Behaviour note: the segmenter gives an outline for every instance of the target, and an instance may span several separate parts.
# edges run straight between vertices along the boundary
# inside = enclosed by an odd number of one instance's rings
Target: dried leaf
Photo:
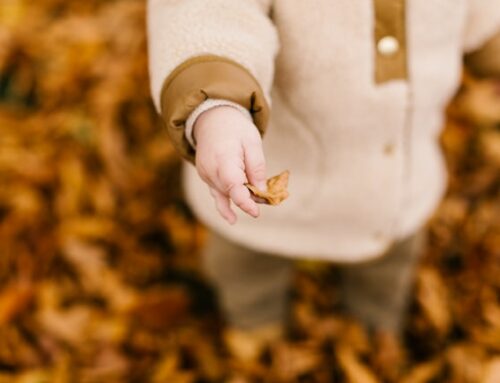
[[[446,357],[450,367],[452,381],[467,383],[473,383],[480,382],[483,376],[484,376],[486,356],[483,350],[475,345],[463,344],[457,344],[449,349],[446,354]]]
[[[299,344],[295,345],[284,343],[276,345],[273,349],[273,358],[271,374],[273,380],[280,381],[294,381],[301,375],[312,372],[318,368],[322,362],[322,358],[318,350],[306,344]]]
[[[412,368],[405,378],[402,379],[400,383],[429,383],[435,380],[437,376],[442,368],[443,363],[441,359],[436,359],[426,363],[419,364]]]
[[[251,192],[258,202],[264,203],[272,205],[278,205],[290,195],[287,190],[289,175],[289,171],[284,171],[278,175],[271,178],[267,180],[267,191],[262,191],[258,189],[254,186],[250,184],[244,184]]]
[[[378,383],[380,382],[375,375],[374,372],[361,362],[357,357],[355,353],[348,345],[342,345],[336,348],[336,355],[338,359],[340,366],[344,372],[349,383]]]
[[[486,371],[480,383],[496,383],[500,382],[500,357],[496,357],[496,358],[491,359],[488,363],[486,367]]]
[[[448,297],[447,290],[442,280],[435,270],[429,269],[422,269],[418,275],[418,285],[417,298],[419,303],[423,310],[424,314],[438,332],[442,335],[446,334],[449,331],[451,323],[451,319],[448,306]]]
[[[191,372],[186,372],[180,371],[180,364],[179,355],[175,353],[168,353],[161,358],[153,375],[152,382],[155,383],[162,383],[166,382],[179,383],[190,383],[195,381],[195,375]]]
[[[32,301],[34,294],[34,289],[31,283],[24,281],[20,281],[7,286],[0,291],[0,328],[9,322],[14,319],[26,309]]]
[[[172,286],[174,287],[153,288],[143,292],[140,299],[136,300],[130,311],[133,317],[137,319],[141,325],[149,328],[156,329],[168,328],[186,318],[190,304],[190,299],[188,294],[183,288]]]

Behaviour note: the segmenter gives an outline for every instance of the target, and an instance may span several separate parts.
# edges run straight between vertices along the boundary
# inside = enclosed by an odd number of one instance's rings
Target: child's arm
[[[258,216],[258,208],[243,183],[262,184],[266,175],[259,132],[263,133],[266,127],[269,113],[269,96],[274,70],[274,60],[278,47],[278,40],[275,28],[268,16],[270,0],[148,0],[148,23],[150,66],[152,92],[156,107],[161,113],[172,141],[186,159],[195,162],[195,151],[186,138],[184,132],[186,121],[193,111],[207,99],[229,100],[240,105],[250,112],[253,122],[235,108],[222,106],[208,110],[200,115],[194,127],[194,136],[197,142],[196,165],[199,173],[212,190],[219,211],[230,222],[235,222],[235,216],[229,206],[229,199],[233,200],[241,209],[254,216]]]

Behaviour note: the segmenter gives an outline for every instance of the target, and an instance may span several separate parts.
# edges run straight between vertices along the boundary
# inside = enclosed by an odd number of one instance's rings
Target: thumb
[[[245,171],[249,182],[260,190],[264,191],[267,190],[266,179],[266,168],[265,159],[261,142],[256,142],[258,143],[246,145],[244,148],[244,153]]]

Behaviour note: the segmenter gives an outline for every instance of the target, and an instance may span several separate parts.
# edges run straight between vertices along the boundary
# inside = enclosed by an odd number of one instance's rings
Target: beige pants
[[[230,242],[211,232],[203,256],[204,268],[218,290],[222,308],[230,325],[245,329],[252,329],[284,321],[287,310],[290,281],[294,263],[292,259],[253,251]],[[395,244],[382,256],[374,260],[362,263],[346,265],[338,265],[340,276],[340,294],[342,302],[349,314],[357,318],[371,329],[382,329],[399,332],[405,312],[412,284],[414,271],[425,242],[425,234],[419,233]]]

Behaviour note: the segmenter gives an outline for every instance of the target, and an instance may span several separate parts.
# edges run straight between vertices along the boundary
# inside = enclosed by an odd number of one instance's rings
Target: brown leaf
[[[500,122],[500,87],[498,82],[483,80],[481,81],[472,81],[464,93],[459,97],[457,101],[460,108],[460,114],[477,124],[491,125]]]
[[[190,304],[190,299],[188,294],[184,288],[174,286],[170,287],[153,288],[143,292],[140,297],[135,303],[131,309],[132,316],[136,318],[142,326],[154,329],[164,329],[176,323],[178,323],[187,316]]]
[[[190,383],[195,381],[196,377],[193,372],[182,371],[180,366],[181,362],[179,359],[179,355],[175,353],[169,352],[162,356],[153,373],[152,383],[162,383],[166,382],[173,383]]]
[[[289,171],[287,170],[267,180],[267,191],[262,191],[258,189],[254,186],[250,184],[244,184],[251,192],[258,202],[264,203],[272,205],[278,205],[290,195],[287,190],[289,175]]]
[[[452,346],[446,353],[446,358],[450,368],[451,374],[451,381],[455,382],[472,383],[480,382],[480,381],[484,374],[485,368],[486,355],[483,349],[472,344],[463,343]]]
[[[37,321],[42,329],[58,339],[68,343],[74,346],[78,345],[82,346],[87,339],[86,335],[88,327],[95,318],[92,317],[94,313],[89,307],[81,305],[67,310],[57,310],[48,308],[41,310],[37,313]]]
[[[422,309],[424,314],[436,330],[442,335],[446,334],[450,330],[451,320],[448,303],[448,295],[447,290],[440,276],[435,270],[428,268],[423,268],[418,275],[418,284],[417,299]]]
[[[365,365],[357,358],[355,353],[349,346],[345,345],[341,345],[336,348],[336,355],[339,362],[340,366],[345,374],[348,382],[351,383],[380,383],[380,380],[375,376],[374,372]]]
[[[34,289],[31,283],[19,281],[21,282],[15,282],[7,286],[0,291],[0,327],[7,324],[7,323],[16,318],[16,316],[20,314],[29,306],[33,299],[34,293]]]
[[[376,344],[372,353],[371,363],[378,375],[389,381],[394,382],[399,381],[399,376],[403,369],[406,358],[401,344],[397,336],[391,332],[380,331],[375,334],[374,343]]]
[[[273,376],[274,380],[287,382],[296,380],[300,375],[312,372],[319,367],[322,361],[322,357],[318,350],[307,344],[298,344],[278,343],[273,349],[273,360],[271,376]]]
[[[496,383],[500,382],[500,357],[495,357],[489,361],[486,367],[486,371],[480,383]]]
[[[92,365],[82,369],[81,373],[82,381],[85,382],[108,382],[125,381],[126,379],[129,368],[129,359],[124,356],[121,352],[114,348],[110,347],[104,347],[99,350],[92,360]]]
[[[412,368],[405,378],[402,379],[400,383],[429,383],[435,380],[436,377],[442,368],[442,360],[436,359],[426,363],[419,364]]]

